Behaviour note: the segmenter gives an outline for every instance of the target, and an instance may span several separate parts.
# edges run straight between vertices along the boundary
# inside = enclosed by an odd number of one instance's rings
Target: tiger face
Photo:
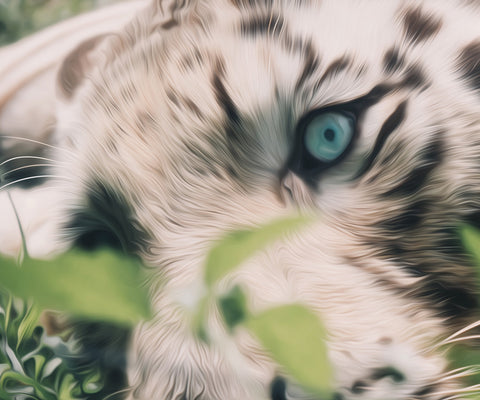
[[[456,399],[464,390],[449,367],[440,344],[449,336],[475,319],[477,295],[473,270],[456,236],[458,223],[474,221],[480,209],[480,119],[480,38],[478,7],[473,1],[292,1],[194,0],[183,2],[154,1],[121,31],[92,41],[83,73],[73,79],[71,63],[64,63],[59,72],[59,98],[56,131],[58,174],[68,178],[55,183],[62,237],[82,241],[91,231],[113,230],[120,244],[140,257],[151,271],[150,290],[156,318],[137,326],[129,348],[128,371],[130,389],[128,399],[228,399],[298,399],[311,398],[274,363],[251,335],[241,329],[229,337],[216,312],[208,323],[215,340],[209,346],[196,338],[190,327],[188,304],[199,300],[206,256],[213,242],[231,229],[256,226],[300,211],[315,215],[315,223],[260,251],[220,284],[227,288],[239,283],[248,293],[249,308],[257,312],[279,304],[301,302],[316,312],[327,327],[329,356],[335,371],[334,387],[338,399]]]

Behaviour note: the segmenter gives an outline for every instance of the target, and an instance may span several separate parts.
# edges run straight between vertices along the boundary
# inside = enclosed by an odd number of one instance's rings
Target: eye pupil
[[[335,131],[329,128],[324,131],[324,136],[326,140],[330,142],[334,141],[335,137]]]

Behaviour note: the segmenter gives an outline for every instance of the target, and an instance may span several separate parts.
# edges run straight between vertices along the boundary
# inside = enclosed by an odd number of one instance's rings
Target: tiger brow
[[[356,175],[353,179],[357,179],[363,175],[370,169],[384,145],[389,137],[401,123],[405,117],[405,113],[407,104],[407,100],[400,103],[389,117],[385,121],[382,126],[375,142],[374,147],[372,151],[367,158],[365,162]]]

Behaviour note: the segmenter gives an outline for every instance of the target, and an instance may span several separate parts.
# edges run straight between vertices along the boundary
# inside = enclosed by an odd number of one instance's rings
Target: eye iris
[[[307,150],[312,156],[321,161],[326,163],[334,161],[343,154],[353,137],[353,122],[352,118],[340,113],[327,112],[318,115],[311,119],[307,125],[305,130],[304,143]]]

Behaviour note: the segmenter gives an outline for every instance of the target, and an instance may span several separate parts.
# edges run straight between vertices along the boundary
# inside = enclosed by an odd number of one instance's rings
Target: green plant
[[[61,20],[89,10],[101,3],[112,2],[116,0],[71,0],[67,1],[57,0],[0,0],[0,45],[8,44],[15,41],[28,34]]]
[[[58,337],[47,337],[42,327],[38,325],[39,308],[31,302],[27,302],[15,298],[3,290],[0,290],[0,400],[20,400],[27,399],[50,400],[72,400],[83,399],[88,395],[102,390],[101,373],[98,369],[83,370],[72,373],[68,364],[70,359],[74,359],[76,355],[76,348],[74,340],[64,341]]]

